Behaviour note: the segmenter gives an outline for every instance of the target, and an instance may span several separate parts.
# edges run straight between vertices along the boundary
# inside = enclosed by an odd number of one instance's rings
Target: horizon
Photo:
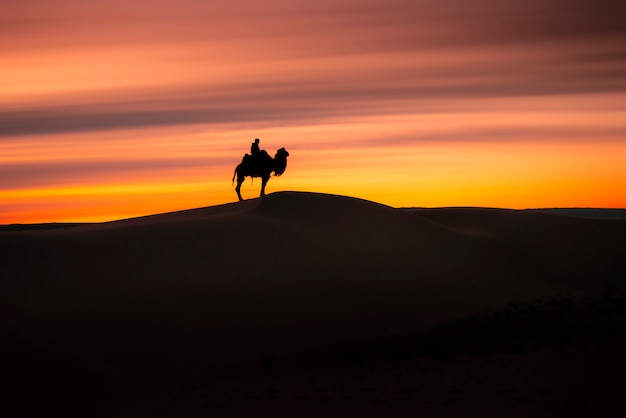
[[[391,209],[396,210],[443,210],[452,209],[471,210],[475,209],[482,210],[521,211],[542,211],[585,218],[589,217],[599,219],[626,219],[626,208],[605,208],[583,207],[551,207],[522,208],[518,209],[497,207],[459,206],[423,207],[419,206],[395,207],[386,205]],[[184,212],[202,210],[231,205],[235,205],[243,202],[235,201],[233,202],[221,203],[209,206],[186,208],[178,210],[155,213],[149,213],[126,218],[109,219],[101,221],[85,221],[81,222],[63,221],[0,224],[0,231],[5,230],[12,230],[13,227],[30,229],[30,227],[60,227],[90,224],[96,224],[123,221],[162,215],[172,215]],[[320,195],[321,196],[354,199],[369,203],[380,204],[380,202],[364,199],[352,196],[333,194],[318,192],[294,191],[287,190],[283,191],[278,191],[273,193],[300,193],[312,196]],[[261,199],[264,196],[258,196],[247,200]]]
[[[51,4],[40,0],[29,0],[5,5],[0,34],[2,49],[0,112],[0,225],[63,222],[101,222],[231,203],[238,200],[230,176],[255,137],[271,155],[282,146],[290,152],[286,173],[268,182],[267,192],[302,191],[353,196],[394,207],[593,208],[626,208],[626,135],[626,31],[612,2],[540,0],[511,4],[490,0],[479,0],[470,6],[459,0],[434,1],[322,0],[313,4],[279,0],[260,2],[237,0],[225,4],[199,3],[192,0],[147,2],[112,0],[105,4],[63,0]],[[241,191],[245,199],[258,197],[261,179],[245,180]]]

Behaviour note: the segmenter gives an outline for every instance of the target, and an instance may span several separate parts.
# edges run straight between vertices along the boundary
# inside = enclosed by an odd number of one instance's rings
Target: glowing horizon
[[[484,206],[510,208],[562,207],[626,207],[626,166],[622,162],[626,147],[626,32],[610,2],[535,0],[515,4],[493,0],[479,0],[470,7],[460,0],[433,1],[323,0],[314,3],[277,0],[255,2],[240,0],[224,3],[161,0],[152,2],[111,0],[105,4],[75,0],[45,1],[29,0],[6,5],[0,33],[0,224],[110,220],[236,202],[231,180],[234,168],[256,136],[270,155],[283,146],[291,153],[284,176],[270,180],[267,192],[291,190],[344,194],[398,207]],[[248,199],[259,195],[260,181],[247,179],[241,192]]]

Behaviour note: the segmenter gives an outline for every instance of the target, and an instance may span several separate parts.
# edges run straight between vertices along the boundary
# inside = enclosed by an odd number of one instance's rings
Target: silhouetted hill
[[[6,339],[0,350],[5,380],[13,381],[13,409],[18,410],[28,404],[49,406],[47,394],[60,392],[94,396],[107,405],[121,405],[128,399],[116,392],[155,394],[150,388],[209,384],[242,369],[285,362],[344,347],[371,345],[373,341],[415,341],[440,326],[487,312],[567,293],[579,298],[586,292],[599,292],[611,285],[620,292],[626,276],[626,221],[617,219],[589,219],[542,212],[471,208],[398,209],[350,197],[300,192],[282,192],[243,202],[104,223],[54,228],[7,228],[0,230],[2,278],[0,282],[0,328]],[[93,387],[117,394],[112,404]],[[65,414],[85,410],[65,403]]]

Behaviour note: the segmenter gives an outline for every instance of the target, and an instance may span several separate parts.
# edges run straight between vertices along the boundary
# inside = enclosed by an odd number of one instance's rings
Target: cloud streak
[[[122,98],[98,102],[61,105],[43,102],[36,108],[13,108],[0,112],[0,135],[5,137],[36,134],[176,125],[239,122],[309,123],[340,117],[429,111],[429,104],[444,100],[462,100],[484,98],[593,94],[601,92],[626,92],[626,59],[617,51],[605,52],[606,65],[598,65],[588,59],[590,54],[600,55],[589,50],[570,54],[555,51],[554,55],[544,51],[539,54],[522,50],[523,59],[507,51],[482,50],[466,52],[451,57],[440,54],[424,54],[423,59],[432,59],[424,65],[420,58],[382,55],[379,59],[394,58],[395,65],[377,65],[364,69],[369,56],[360,56],[352,60],[338,58],[336,71],[328,71],[334,65],[326,61],[319,63],[319,73],[313,76],[297,72],[284,81],[268,80],[248,81],[237,84],[182,86],[174,90],[158,89],[151,99],[141,98],[142,92],[129,89],[117,93]],[[90,99],[97,100],[97,92]]]

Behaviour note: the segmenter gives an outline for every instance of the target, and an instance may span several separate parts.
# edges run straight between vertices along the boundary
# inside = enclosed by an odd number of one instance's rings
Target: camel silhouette
[[[264,196],[266,185],[270,178],[272,171],[276,177],[282,175],[286,169],[288,153],[285,148],[281,148],[276,153],[273,159],[265,150],[261,151],[260,155],[253,158],[250,154],[245,154],[240,164],[235,169],[232,181],[237,177],[237,185],[235,189],[240,201],[244,200],[241,195],[241,186],[247,176],[252,178],[257,177],[262,177],[262,183],[260,196]]]

